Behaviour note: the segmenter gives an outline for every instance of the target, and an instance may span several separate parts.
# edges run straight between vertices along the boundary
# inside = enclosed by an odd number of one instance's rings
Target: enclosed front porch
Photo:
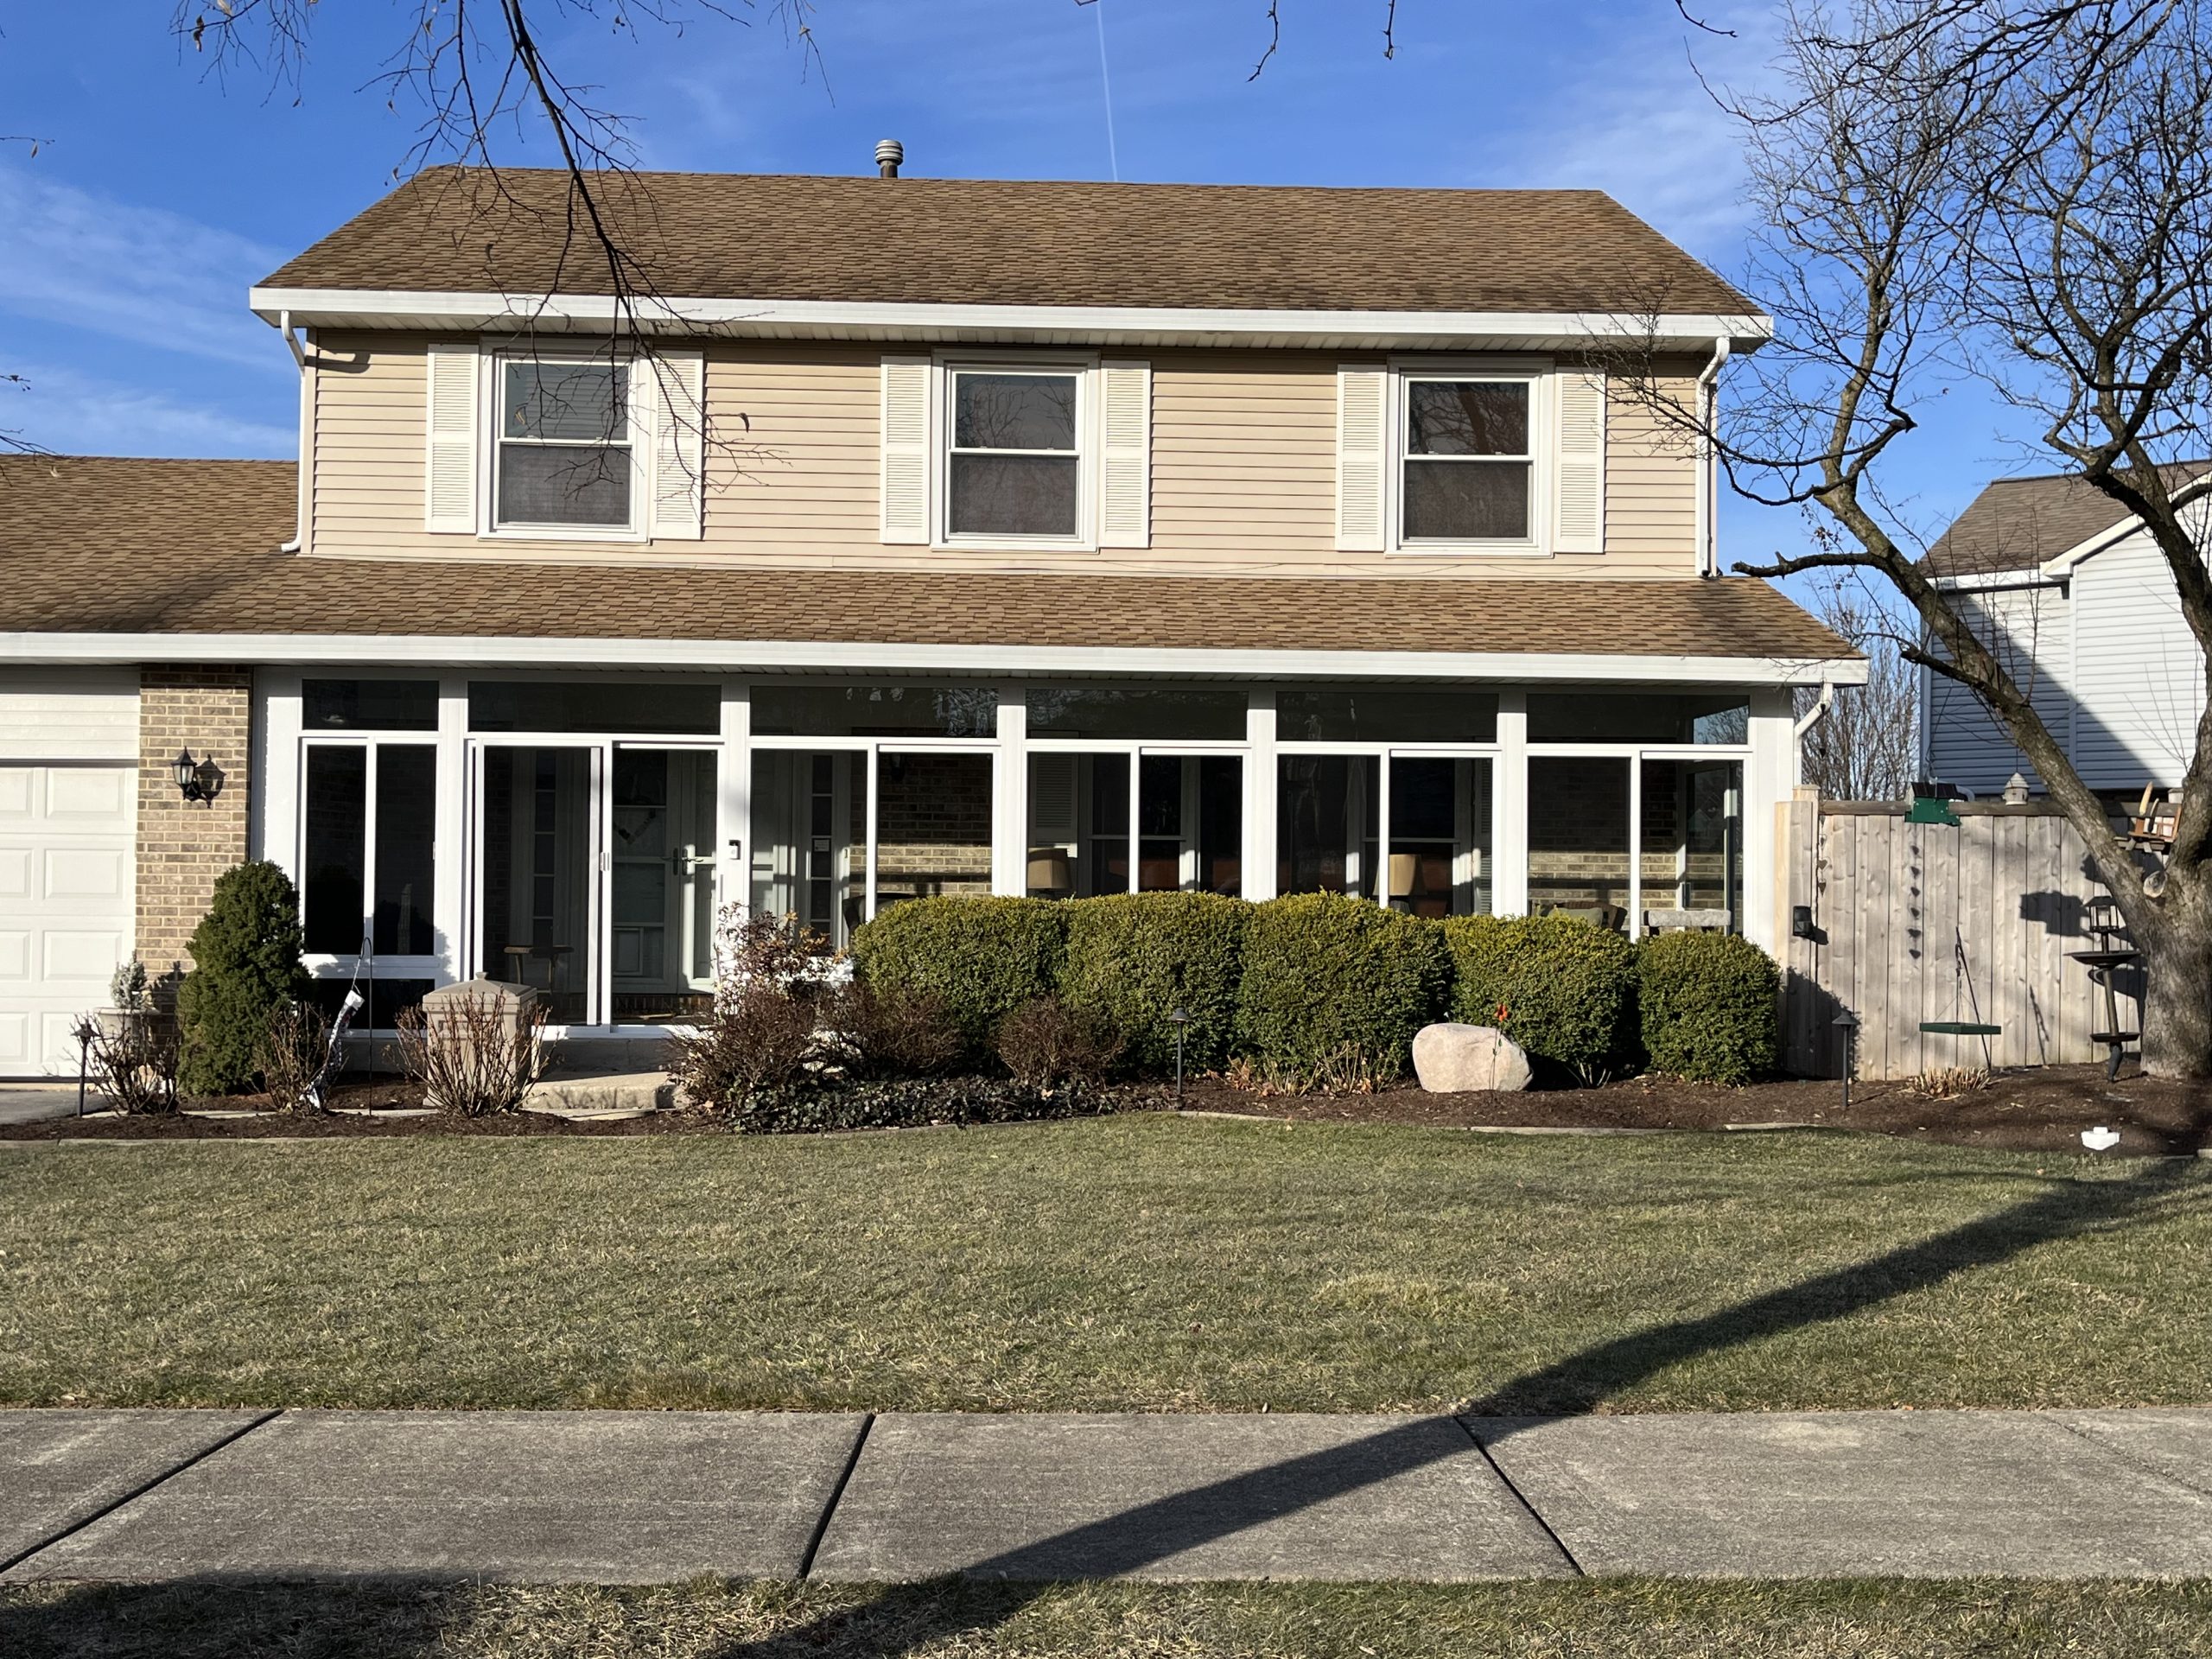
[[[714,918],[731,903],[794,919],[839,947],[883,908],[926,894],[1000,893],[1065,899],[1126,891],[1198,890],[1258,899],[1293,892],[1337,890],[1422,916],[1565,911],[1628,932],[1693,925],[1769,938],[1772,808],[1796,780],[1789,691],[1723,685],[1186,680],[998,682],[785,676],[733,677],[442,671],[434,674],[264,672],[267,768],[259,826],[265,855],[291,868],[302,891],[310,967],[334,998],[359,986],[378,1029],[435,983],[479,974],[537,985],[571,1032],[652,1032],[684,1025],[712,995]]]

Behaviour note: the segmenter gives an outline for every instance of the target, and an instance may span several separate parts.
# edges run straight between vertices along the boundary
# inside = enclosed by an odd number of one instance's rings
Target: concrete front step
[[[601,1117],[610,1116],[634,1116],[670,1108],[674,1104],[675,1088],[668,1072],[654,1071],[598,1073],[554,1072],[534,1084],[524,1099],[523,1110],[571,1117]]]

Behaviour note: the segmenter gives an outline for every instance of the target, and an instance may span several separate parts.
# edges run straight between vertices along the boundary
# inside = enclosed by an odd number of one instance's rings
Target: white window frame
[[[628,353],[586,348],[518,348],[510,344],[486,343],[480,350],[480,420],[479,520],[482,539],[644,543],[649,539],[651,464],[655,436],[652,410],[640,397],[635,356]],[[620,380],[630,455],[629,519],[626,524],[506,524],[498,518],[499,479],[505,441],[501,430],[504,373],[508,364],[611,365]],[[548,441],[529,440],[530,443],[546,445]],[[597,448],[579,443],[569,447]]]
[[[1555,476],[1556,367],[1550,359],[1515,357],[1470,359],[1394,359],[1389,361],[1387,405],[1385,514],[1387,550],[1412,556],[1552,557],[1551,502]],[[1525,384],[1529,389],[1529,530],[1526,537],[1508,538],[1408,538],[1404,531],[1405,468],[1409,459],[1410,385],[1421,382],[1487,382]]]
[[[932,358],[931,457],[931,546],[942,550],[1007,549],[1089,553],[1099,549],[1100,474],[1103,460],[1099,419],[1101,360],[1096,354],[1076,355],[1020,353],[987,355],[963,353],[938,354]],[[950,528],[950,484],[956,376],[963,373],[1073,376],[1077,382],[1076,457],[1078,484],[1076,531],[1073,535],[954,534]],[[993,453],[1058,454],[1063,451],[1008,451]]]

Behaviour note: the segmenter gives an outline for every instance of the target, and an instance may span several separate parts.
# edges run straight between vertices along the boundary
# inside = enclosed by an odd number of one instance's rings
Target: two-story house
[[[1929,551],[1927,567],[2024,691],[2085,783],[2121,804],[2139,802],[2143,789],[2178,789],[2194,751],[2205,701],[2204,658],[2184,618],[2167,563],[2141,520],[2077,476],[2056,475],[1999,480],[1987,486]],[[2038,791],[2043,782],[2012,739],[1974,693],[1950,679],[1922,669],[1922,777],[1979,793],[1996,793],[2017,771]],[[2169,484],[2175,488],[2212,465],[2200,461],[2172,467]]]
[[[1797,780],[1794,689],[1864,677],[1848,647],[1763,582],[1719,576],[1713,467],[1605,372],[1608,348],[1656,338],[1669,396],[1706,397],[1726,353],[1757,349],[1770,326],[1740,295],[1603,195],[1586,192],[1272,188],[653,174],[610,184],[629,294],[573,221],[563,175],[435,171],[407,183],[274,273],[250,297],[297,359],[301,459],[292,463],[17,458],[0,472],[0,1073],[74,1061],[66,1033],[121,952],[175,964],[219,870],[251,854],[293,872],[315,975],[370,988],[377,1027],[434,983],[481,973],[541,985],[572,1033],[659,1032],[701,1005],[716,907],[742,901],[844,939],[868,915],[916,893],[1342,890],[1429,915],[1568,908],[1625,929],[1700,918],[1772,940],[1773,806]]]

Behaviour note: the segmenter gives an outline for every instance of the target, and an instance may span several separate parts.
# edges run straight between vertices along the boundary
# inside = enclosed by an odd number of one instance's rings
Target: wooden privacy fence
[[[1923,1033],[1923,1023],[1965,1021],[2002,1026],[2002,1035],[1987,1038],[1988,1057],[1997,1066],[2086,1063],[2105,1058],[2089,1037],[2104,1027],[2101,998],[2086,969],[2066,955],[2100,944],[2088,931],[2089,901],[2104,893],[2071,827],[2045,804],[1951,803],[1958,825],[1908,823],[1902,804],[1822,803],[1807,797],[1777,807],[1780,957],[1784,974],[1783,1068],[1796,1075],[1840,1077],[1844,1036],[1832,1023],[1846,1007],[1858,1017],[1858,1076],[1890,1079],[1985,1062],[1983,1038]],[[2124,1028],[2137,1027],[2136,981],[2122,979],[2120,1010]],[[1811,938],[1795,935],[1795,906],[1809,906]]]

